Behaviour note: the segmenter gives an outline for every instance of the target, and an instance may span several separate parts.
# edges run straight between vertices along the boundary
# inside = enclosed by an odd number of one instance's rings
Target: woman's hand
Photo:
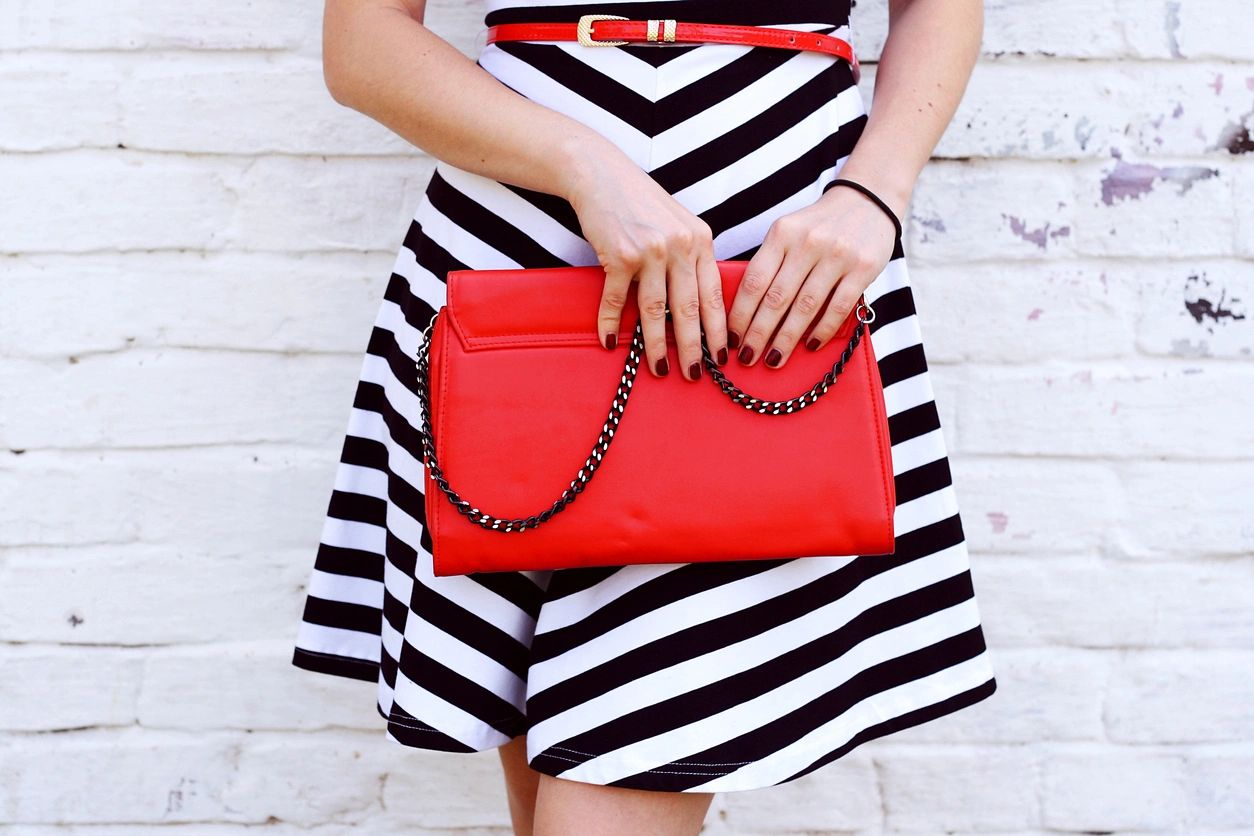
[[[843,186],[829,189],[815,204],[777,219],[748,265],[728,315],[729,346],[741,348],[741,361],[750,364],[762,356],[769,367],[784,363],[831,293],[832,296],[811,334],[811,346],[820,347],[828,342],[859,297],[892,257],[895,231],[891,221],[873,202],[855,190]],[[852,152],[840,169],[840,176],[868,186],[901,218],[918,176],[956,110],[978,54],[983,27],[982,0],[889,0],[889,33],[880,54],[875,75],[873,108]]]
[[[618,330],[632,280],[639,280],[638,296],[649,368],[655,375],[667,373],[665,327],[668,300],[682,372],[694,379],[701,369],[701,323],[709,346],[721,365],[726,362],[726,312],[709,227],[679,203],[615,145],[591,127],[517,93],[423,25],[423,0],[327,0],[324,16],[323,74],[334,99],[367,115],[442,161],[485,177],[566,198],[575,209],[584,232],[608,273],[598,318],[601,341]]]
[[[776,219],[769,228],[763,242],[746,267],[728,316],[729,346],[740,347],[739,361],[748,366],[761,356],[769,367],[779,367],[786,361],[811,323],[819,316],[806,346],[814,351],[826,344],[857,303],[860,296],[890,260],[895,246],[895,227],[886,214],[865,196],[852,189],[840,186],[829,189],[816,203]]]
[[[625,155],[602,148],[595,160],[579,168],[591,174],[579,178],[567,195],[585,234],[607,274],[596,321],[603,346],[613,348],[633,278],[638,281],[637,300],[641,318],[647,363],[655,377],[667,374],[666,312],[669,307],[681,372],[690,380],[700,378],[702,325],[707,344],[721,366],[727,361],[726,311],[720,275],[714,258],[711,227],[677,201]]]

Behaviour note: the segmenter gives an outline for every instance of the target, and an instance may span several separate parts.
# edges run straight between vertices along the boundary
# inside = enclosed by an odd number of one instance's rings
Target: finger
[[[706,344],[719,366],[724,366],[728,361],[727,311],[723,288],[722,276],[711,247],[709,252],[703,254],[697,262],[698,291],[702,307],[701,317],[704,330]]]
[[[631,271],[616,265],[605,268],[606,276],[597,314],[597,326],[599,337],[604,347],[611,349],[616,347],[621,326],[622,314],[627,302],[632,278]]]
[[[838,331],[858,303],[864,290],[870,283],[870,279],[860,278],[855,274],[844,274],[838,281],[831,299],[807,341],[808,346],[814,346],[814,351],[824,347]]]
[[[798,290],[788,312],[766,351],[765,357],[772,358],[775,351],[779,352],[778,362],[767,364],[775,368],[784,365],[805,332],[823,311],[824,306],[836,285],[840,276],[839,263],[832,259],[820,259],[811,269]]]
[[[784,250],[778,236],[769,233],[746,265],[736,290],[731,307],[727,314],[728,346],[733,350],[740,347],[753,315],[783,260]]]
[[[786,313],[799,288],[815,262],[811,253],[798,247],[790,247],[773,280],[763,295],[760,303],[745,333],[738,358],[744,365],[751,365],[761,355],[768,366],[775,367],[782,358],[782,353],[763,351]]]
[[[695,261],[690,257],[680,255],[672,259],[668,267],[668,298],[679,366],[688,380],[697,380],[700,376],[701,363],[700,300],[698,291]]]
[[[647,364],[654,375],[660,377],[668,374],[669,366],[665,336],[665,322],[667,303],[666,265],[663,248],[646,258],[638,274],[638,305],[642,326]]]

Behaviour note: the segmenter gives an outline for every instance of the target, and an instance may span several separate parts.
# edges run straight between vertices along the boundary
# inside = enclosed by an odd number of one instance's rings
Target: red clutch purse
[[[874,314],[862,298],[833,339],[816,352],[799,347],[781,368],[730,363],[721,370],[703,344],[704,375],[697,381],[637,373],[645,355],[634,291],[623,314],[617,350],[607,350],[599,342],[594,323],[605,277],[600,265],[536,269],[458,270],[447,274],[447,300],[424,331],[417,358],[425,485],[425,512],[436,576],[496,571],[893,553],[895,496],[889,435],[880,377],[866,326]],[[747,261],[718,261],[725,299],[730,306]],[[673,349],[675,336],[668,320],[667,341]]]

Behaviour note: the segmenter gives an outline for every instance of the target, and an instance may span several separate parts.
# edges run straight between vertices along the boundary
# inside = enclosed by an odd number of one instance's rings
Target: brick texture
[[[329,98],[320,75],[320,4],[256,0],[161,4],[139,0],[0,0],[0,410],[0,836],[179,834],[507,834],[509,824],[494,754],[458,756],[409,750],[384,740],[369,685],[301,672],[287,664],[353,383],[396,247],[433,166],[430,157]],[[717,798],[706,825],[708,834],[1254,833],[1254,609],[1254,317],[1254,18],[1224,0],[990,1],[984,50],[965,101],[921,180],[910,209],[907,248],[1000,690],[994,702],[866,745],[836,765],[785,788]],[[469,54],[481,40],[478,4],[432,0],[427,23]],[[886,0],[857,5],[854,37],[865,60],[868,102],[886,29]]]

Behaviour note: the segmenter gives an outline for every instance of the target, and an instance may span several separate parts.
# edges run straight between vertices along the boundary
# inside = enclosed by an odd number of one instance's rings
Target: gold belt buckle
[[[611,41],[604,41],[594,40],[592,36],[592,24],[599,20],[628,20],[624,16],[592,14],[584,14],[577,21],[577,38],[579,43],[584,46],[615,46],[629,43],[623,40]]]
[[[587,14],[579,18],[577,24],[577,39],[582,46],[611,46],[624,45],[630,42],[623,40],[610,41],[606,40],[594,40],[592,30],[592,23],[601,20],[629,20],[625,17],[613,15]],[[676,19],[647,19],[646,42],[659,43],[665,42],[674,43],[676,35]]]

